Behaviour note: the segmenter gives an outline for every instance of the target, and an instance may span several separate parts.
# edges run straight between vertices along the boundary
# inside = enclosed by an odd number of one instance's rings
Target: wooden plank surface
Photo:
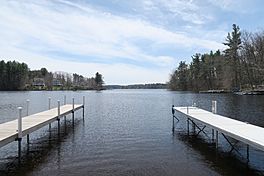
[[[261,150],[264,151],[264,128],[244,122],[233,119],[216,114],[213,113],[199,108],[193,107],[188,107],[188,111],[187,112],[187,107],[174,107],[175,110],[186,115],[191,119],[195,121],[197,121],[221,132],[233,138],[251,146]]]
[[[22,118],[22,132],[23,136],[24,136],[33,132],[57,120],[58,114],[58,108],[54,108],[49,110],[30,115]],[[15,141],[17,137],[18,121],[17,119],[15,120],[0,124],[0,147],[1,147],[11,142]],[[60,118],[72,112],[72,106],[71,104],[67,104],[60,107]],[[82,108],[84,106],[80,104],[76,104],[75,106],[74,104],[74,111],[75,111]]]

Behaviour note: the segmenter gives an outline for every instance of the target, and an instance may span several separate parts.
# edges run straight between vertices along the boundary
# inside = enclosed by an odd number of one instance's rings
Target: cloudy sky
[[[168,81],[169,75],[178,64],[180,60],[190,61],[191,55],[224,48],[222,44],[233,23],[238,24],[241,29],[251,31],[262,30],[264,22],[264,1],[259,0],[145,0],[39,0],[0,0],[0,59],[22,61],[27,63],[31,69],[37,69],[44,67],[51,71],[65,71],[71,73],[78,73],[88,77],[92,76],[98,71],[103,74],[106,84],[128,84],[141,83],[164,82]]]

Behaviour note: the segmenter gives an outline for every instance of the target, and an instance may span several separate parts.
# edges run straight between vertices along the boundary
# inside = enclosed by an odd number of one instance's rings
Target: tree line
[[[81,90],[102,90],[104,82],[102,74],[97,72],[94,77],[88,78],[83,76],[76,73],[72,74],[64,72],[49,72],[46,68],[42,68],[39,70],[30,70],[26,63],[20,63],[16,61],[7,61],[7,63],[3,59],[0,63],[0,90]]]
[[[27,80],[27,76],[29,71],[27,64],[23,63],[21,64],[15,61],[9,61],[5,63],[6,62],[2,60],[1,62],[0,60],[0,90],[16,90],[23,89],[24,86]]]
[[[184,61],[180,61],[179,65],[171,75],[168,85],[171,90],[188,90],[192,91],[221,90],[233,91],[250,90],[263,90],[264,78],[264,32],[254,32],[254,33],[245,31],[241,32],[239,26],[233,24],[232,32],[227,34],[225,42],[223,43],[227,48],[223,51],[217,50],[217,51],[203,54],[197,53],[192,56],[192,61],[188,64]]]
[[[159,83],[151,83],[149,84],[140,84],[124,85],[106,85],[105,88],[108,89],[167,89],[167,84]]]

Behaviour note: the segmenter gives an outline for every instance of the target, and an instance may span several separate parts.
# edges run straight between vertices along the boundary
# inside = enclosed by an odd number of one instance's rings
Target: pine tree
[[[101,90],[102,88],[103,82],[104,84],[103,78],[101,74],[97,72],[95,75],[95,79],[97,90]]]
[[[241,77],[240,73],[241,73],[240,69],[239,54],[239,50],[241,47],[241,35],[239,27],[235,24],[233,24],[233,29],[232,33],[228,33],[226,40],[225,44],[224,42],[223,44],[227,46],[228,48],[224,51],[225,55],[229,60],[231,65],[232,65],[232,69],[230,71],[233,78],[232,81],[233,89],[238,89],[240,86],[240,81]]]

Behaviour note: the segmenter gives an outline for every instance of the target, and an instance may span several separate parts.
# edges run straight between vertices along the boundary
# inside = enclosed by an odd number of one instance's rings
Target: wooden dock
[[[58,106],[55,108],[50,109],[50,103],[51,99],[49,97],[49,110],[48,110],[31,115],[28,115],[29,100],[27,100],[27,116],[26,116],[22,118],[22,108],[18,106],[19,114],[18,119],[4,123],[0,124],[0,147],[2,147],[14,141],[18,141],[18,154],[20,159],[21,151],[21,141],[24,136],[27,136],[27,141],[29,144],[29,134],[30,134],[39,129],[47,125],[51,128],[51,123],[56,122],[54,121],[58,122],[58,132],[60,129],[60,119],[65,116],[69,114],[72,114],[72,120],[74,120],[74,112],[80,109],[83,109],[83,119],[84,117],[84,109],[85,97],[83,97],[83,104],[74,104],[74,97],[72,100],[72,104],[66,104],[66,97],[64,97],[64,105],[60,107],[60,101],[58,101]]]
[[[222,134],[223,136],[232,147],[231,151],[236,150],[235,147],[227,137],[228,136],[238,141],[244,142],[247,146],[247,158],[249,161],[249,145],[264,152],[264,128],[244,122],[233,119],[216,114],[216,102],[213,101],[212,112],[207,111],[200,108],[189,106],[191,107],[172,107],[173,119],[173,131],[174,129],[174,119],[180,120],[174,115],[175,111],[184,114],[187,120],[187,129],[189,135],[189,125],[192,124],[194,128],[198,129],[197,133],[204,132],[205,127],[208,127],[212,129],[212,139],[216,144],[216,149],[218,146],[218,133]],[[202,125],[203,127],[196,125],[198,124]]]

